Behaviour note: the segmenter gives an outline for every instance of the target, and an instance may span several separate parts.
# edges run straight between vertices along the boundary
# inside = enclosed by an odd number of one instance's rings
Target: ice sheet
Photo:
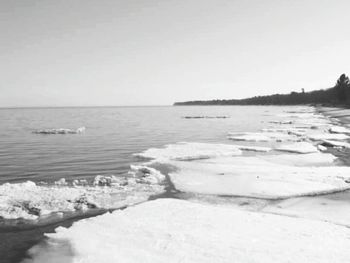
[[[173,162],[169,163],[177,168],[177,170],[169,174],[172,181],[177,189],[184,192],[219,195],[228,195],[254,197],[274,199],[305,195],[312,195],[349,189],[350,185],[346,181],[350,176],[350,167],[341,167],[337,166],[323,167],[299,167],[288,165],[278,164],[270,161],[255,157],[234,157],[230,158],[220,158],[191,162]]]
[[[350,135],[350,129],[346,128],[342,126],[332,126],[329,130],[329,132],[334,133],[345,134]]]
[[[348,262],[350,257],[350,229],[328,223],[297,218],[238,210],[227,207],[208,205],[173,199],[157,199],[140,205],[93,218],[82,220],[73,224],[69,229],[60,227],[56,229],[56,233],[46,235],[49,237],[47,245],[34,247],[31,251],[33,259],[25,262],[47,263],[54,262],[65,262],[96,263],[126,262],[130,263],[149,262],[155,263],[172,262],[188,262],[217,263],[246,262],[285,263],[289,262],[310,263]],[[67,253],[67,246],[71,246],[71,253]]]
[[[344,134],[326,133],[318,133],[316,134],[310,134],[309,133],[308,138],[315,141],[332,140],[345,140],[350,139],[350,137]]]
[[[185,142],[180,143],[167,145],[162,148],[151,148],[141,153],[136,154],[134,155],[146,158],[160,159],[183,160],[190,160],[205,159],[220,156],[233,156],[242,154],[242,152],[237,146],[228,144],[217,144],[205,143]]]

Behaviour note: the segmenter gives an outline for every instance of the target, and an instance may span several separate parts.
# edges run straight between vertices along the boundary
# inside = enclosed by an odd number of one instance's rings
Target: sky
[[[303,88],[307,91],[331,87],[342,73],[350,74],[350,1],[346,0],[204,0],[69,0],[0,0],[0,107],[61,106],[120,106],[143,105],[169,105],[176,101],[220,99],[235,99],[261,95],[299,91]]]

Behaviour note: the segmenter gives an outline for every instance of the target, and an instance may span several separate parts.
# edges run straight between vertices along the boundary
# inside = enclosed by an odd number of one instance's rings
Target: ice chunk
[[[40,134],[77,134],[85,132],[86,128],[85,127],[81,127],[75,130],[71,129],[60,128],[58,129],[44,129],[33,131],[33,133]]]
[[[334,133],[342,134],[346,134],[350,135],[350,129],[340,126],[332,126],[329,130],[329,132]]]
[[[272,150],[272,149],[268,147],[256,146],[239,145],[234,145],[241,150],[247,151],[260,152],[268,152]]]
[[[308,135],[308,138],[315,141],[332,140],[345,140],[350,138],[350,137],[344,134],[340,134],[324,133],[321,133],[317,134],[312,134]]]
[[[84,180],[77,181],[76,179],[71,187],[64,179],[59,180],[60,183],[55,185],[38,185],[30,181],[23,183],[12,184],[8,183],[0,185],[0,217],[9,218],[37,219],[48,214],[62,212],[71,212],[96,208],[108,209],[120,207],[145,201],[152,195],[163,193],[165,187],[164,183],[165,177],[157,170],[143,166],[132,166],[129,174],[133,177],[128,178],[112,176],[96,176],[93,186],[84,185]]]
[[[293,124],[293,121],[291,120],[282,120],[280,121],[270,121],[270,123],[279,124]]]
[[[88,263],[111,262],[126,262],[130,263],[149,262],[199,262],[203,263],[254,262],[274,262],[285,263],[289,262],[310,263],[348,262],[350,257],[350,229],[329,223],[305,219],[245,211],[223,206],[206,205],[187,201],[172,199],[158,199],[119,211],[76,222],[69,228],[57,228],[56,233],[48,234],[48,245],[34,247],[30,252],[34,262],[81,262]],[[65,247],[56,244],[70,244],[74,253],[65,253]]]
[[[323,140],[322,145],[326,146],[335,147],[350,148],[350,143],[340,141],[328,140]]]
[[[228,116],[222,115],[224,116],[185,116],[182,118],[189,119],[222,119],[231,118]]]
[[[313,144],[306,142],[295,142],[297,143],[283,145],[276,148],[276,150],[289,152],[298,153],[303,153],[301,154],[309,153],[313,153],[318,152],[318,149]]]
[[[193,143],[181,142],[183,143],[171,144],[167,145],[163,148],[151,148],[141,153],[136,154],[134,155],[146,158],[160,159],[183,160],[190,160],[203,159],[215,157],[220,156],[233,156],[242,154],[241,150],[235,145],[225,144],[198,143]]]
[[[55,185],[67,185],[68,184],[65,179],[66,178],[62,178],[57,181],[55,181]]]
[[[228,139],[238,141],[254,141],[258,142],[259,141],[264,142],[275,141],[292,140],[296,140],[296,138],[290,135],[284,133],[278,132],[271,132],[267,133],[255,132],[257,133],[251,132],[248,132],[244,133],[229,133]]]
[[[318,150],[322,151],[322,152],[327,150],[327,147],[324,146],[320,144],[317,146]]]

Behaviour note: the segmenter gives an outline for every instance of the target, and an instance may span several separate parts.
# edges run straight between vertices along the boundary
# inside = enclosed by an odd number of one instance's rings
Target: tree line
[[[326,89],[317,90],[309,92],[304,92],[304,88],[301,92],[292,92],[289,94],[278,94],[263,96],[257,96],[249,98],[243,99],[216,100],[212,100],[202,101],[201,100],[195,101],[177,102],[173,104],[177,106],[188,105],[290,105],[309,104],[313,104],[334,105],[339,106],[350,107],[350,82],[349,77],[344,74],[342,74],[338,79],[336,83],[333,87]]]

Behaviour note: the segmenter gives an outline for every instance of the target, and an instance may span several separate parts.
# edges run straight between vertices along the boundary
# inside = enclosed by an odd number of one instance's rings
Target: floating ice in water
[[[75,223],[68,229],[61,227],[56,229],[56,233],[48,234],[48,245],[34,247],[30,252],[34,262],[81,262],[88,263],[111,262],[127,262],[131,263],[148,262],[186,262],[219,263],[238,262],[274,262],[285,263],[289,262],[310,263],[348,262],[350,257],[350,229],[329,223],[305,219],[245,211],[224,206],[207,205],[174,199],[159,199],[122,210],[109,213],[93,218],[81,220]],[[70,245],[74,253],[67,254],[58,243]],[[59,260],[65,256],[64,260]]]
[[[350,138],[350,137],[344,134],[340,134],[324,133],[321,133],[317,134],[310,134],[309,133],[308,138],[315,141],[334,140],[345,140]]]
[[[282,120],[280,121],[270,121],[270,123],[279,124],[293,124],[293,121],[291,120],[283,120],[285,121]]]
[[[270,137],[263,134],[261,134],[255,133],[257,134],[252,134],[234,135],[230,135],[229,134],[228,139],[238,141],[258,141],[267,142],[273,140]]]
[[[298,153],[303,153],[301,154],[309,153],[313,153],[318,152],[318,149],[313,144],[306,142],[297,142],[295,143],[282,145],[276,148],[276,150],[289,152]]]
[[[265,128],[261,130],[264,132],[275,132],[273,133],[280,132],[284,132],[288,133],[293,132],[307,132],[307,129],[303,128],[289,127],[291,128]]]
[[[333,147],[350,148],[350,143],[340,141],[330,140],[323,140],[322,145],[327,146]]]
[[[41,134],[77,134],[85,132],[86,128],[85,127],[81,127],[75,130],[71,129],[58,128],[60,129],[47,129],[37,130],[32,133]]]
[[[37,219],[42,216],[57,212],[64,212],[84,210],[92,208],[100,208],[107,209],[116,208],[145,201],[152,195],[158,194],[164,191],[164,181],[165,177],[158,170],[144,166],[132,166],[128,178],[124,178],[113,176],[97,176],[94,181],[94,186],[76,186],[85,182],[83,181],[74,181],[72,186],[67,185],[68,183],[61,178],[56,185],[48,186],[49,185],[42,186],[29,181],[24,183],[6,184],[0,185],[0,217],[11,219],[21,218],[28,219]]]
[[[296,140],[296,138],[288,134],[283,133],[279,132],[271,132],[267,133],[255,132],[247,132],[245,133],[229,133],[228,138],[228,139],[238,141],[254,141],[259,142],[257,141],[264,142],[275,141],[292,140]]]
[[[333,133],[342,134],[346,134],[350,135],[350,129],[340,126],[332,126],[329,130],[329,132]]]
[[[319,144],[317,147],[319,151],[323,151],[322,152],[327,150],[327,147],[323,146],[324,145]]]
[[[189,119],[222,119],[231,118],[228,116],[185,116],[182,118]]]
[[[299,167],[279,164],[270,160],[256,157],[222,157],[220,158],[188,162],[173,161],[168,164],[177,167],[176,171],[169,173],[171,179],[177,189],[184,192],[189,192],[205,194],[241,196],[252,197],[267,198],[271,199],[292,197],[295,196],[320,194],[349,189],[350,185],[346,181],[350,176],[350,167],[341,167],[337,166],[325,167]],[[278,154],[274,158],[278,160]]]
[[[241,155],[242,151],[235,145],[223,144],[199,143],[193,143],[181,142],[183,143],[171,144],[167,145],[163,148],[151,148],[141,153],[140,153],[134,155],[146,158],[160,159],[183,160],[190,160],[205,159],[220,156],[232,156]]]
[[[256,146],[239,145],[233,145],[235,146],[241,150],[247,151],[262,152],[268,152],[272,150],[272,149],[268,147]]]

